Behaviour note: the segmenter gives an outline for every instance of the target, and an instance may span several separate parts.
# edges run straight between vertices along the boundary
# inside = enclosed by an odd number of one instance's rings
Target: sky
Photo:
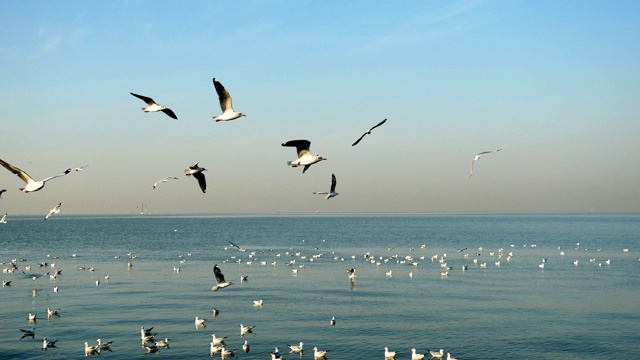
[[[640,211],[640,2],[634,1],[267,1],[26,1],[2,1],[0,43],[0,157],[40,180],[71,167],[90,165],[82,171],[49,181],[41,191],[26,194],[17,190],[25,184],[10,172],[0,167],[0,213],[42,215],[61,201],[61,214],[135,214],[142,205],[152,214],[407,212],[539,212]],[[311,152],[327,158],[306,171],[286,165],[296,158],[295,150],[280,145],[295,138],[311,140]],[[216,77],[232,95],[234,108],[248,116],[218,124],[211,119],[221,112],[211,78]],[[175,111],[179,120],[140,110],[145,104],[128,93],[144,94]],[[183,171],[195,162],[206,168],[207,192],[202,194],[195,179],[185,177]],[[311,192],[329,190],[332,174],[336,174],[338,197],[327,200]],[[387,117],[388,121],[356,146],[350,145],[366,130]],[[481,151],[498,150],[476,161],[473,177],[469,176],[472,158]],[[180,179],[151,188],[155,180],[174,175]]]

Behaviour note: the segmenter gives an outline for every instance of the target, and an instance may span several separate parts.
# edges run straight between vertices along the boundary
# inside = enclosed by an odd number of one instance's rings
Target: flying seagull
[[[353,146],[357,145],[365,136],[371,134],[371,131],[385,123],[388,120],[386,119],[385,119],[379,123],[371,128],[369,129],[358,138],[352,145]]]
[[[337,183],[336,178],[334,174],[332,174],[332,180],[330,192],[313,192],[313,194],[317,194],[326,195],[325,199],[327,199],[327,200],[336,196],[340,194],[336,192],[336,185]]]
[[[490,153],[497,152],[501,151],[503,149],[498,149],[496,150],[484,151],[479,153],[473,158],[471,166],[471,171],[469,177],[470,179],[473,174],[475,160],[476,162],[482,155]]]
[[[60,203],[57,205],[52,209],[51,209],[45,217],[44,219],[46,220],[50,217],[55,214],[58,214],[60,211],[61,203]]]
[[[40,181],[36,181],[31,178],[27,173],[20,169],[0,159],[0,164],[8,170],[15,174],[23,180],[27,185],[23,188],[18,188],[25,193],[37,191],[43,188],[46,182],[55,178],[63,176],[68,174],[71,170],[70,168],[66,170],[62,173],[57,175],[46,178]]]
[[[214,275],[217,283],[217,285],[212,288],[212,290],[217,291],[222,288],[224,288],[234,284],[233,282],[226,282],[224,276],[220,270],[217,264],[215,264],[213,268]]]
[[[2,217],[1,219],[0,217],[0,224],[2,224],[6,223],[6,219],[8,214],[6,212]]]
[[[234,111],[232,104],[232,99],[230,95],[223,85],[215,78],[213,78],[213,83],[216,91],[218,95],[220,106],[223,113],[218,116],[213,118],[216,122],[223,121],[230,121],[246,115],[242,113]]]
[[[141,109],[145,112],[156,112],[161,111],[170,117],[177,120],[177,117],[174,112],[170,109],[164,106],[157,104],[152,98],[140,95],[133,93],[129,93],[132,95],[144,101],[148,106],[148,107]]]
[[[169,176],[155,182],[153,186],[153,188],[154,190],[159,183],[164,183],[168,181],[169,180],[173,179],[178,180],[178,178],[177,177]]]
[[[289,161],[286,163],[292,167],[296,167],[300,165],[304,165],[303,174],[312,165],[320,161],[327,159],[320,156],[311,154],[309,150],[311,142],[307,140],[292,140],[282,144],[282,146],[287,147],[296,147],[298,158],[293,161]]]
[[[85,168],[89,166],[90,165],[86,165],[84,166],[73,168],[72,167],[71,171],[81,171]]]
[[[199,185],[203,193],[206,193],[206,180],[203,171],[206,171],[207,169],[199,167],[197,162],[196,162],[187,169],[185,171],[185,176],[189,176],[193,175],[193,177],[197,179]]]

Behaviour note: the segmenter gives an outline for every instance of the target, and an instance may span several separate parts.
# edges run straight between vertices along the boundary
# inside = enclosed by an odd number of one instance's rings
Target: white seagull
[[[174,112],[170,109],[164,106],[157,104],[152,98],[140,95],[133,93],[129,93],[132,95],[144,101],[148,106],[148,107],[141,109],[145,112],[156,112],[161,111],[170,117],[177,120],[177,117]]]
[[[46,182],[55,178],[63,176],[68,174],[71,170],[70,168],[66,170],[62,173],[57,175],[46,178],[40,181],[36,181],[31,178],[27,173],[20,169],[0,159],[0,164],[8,170],[22,179],[26,184],[25,188],[20,188],[20,190],[26,193],[37,191],[43,188]]]
[[[357,145],[365,136],[371,134],[371,131],[380,126],[384,124],[387,120],[388,119],[385,119],[379,123],[371,128],[369,129],[356,140],[352,145],[353,146]]]
[[[197,315],[195,318],[195,326],[198,327],[203,327],[207,326],[205,324],[206,319],[199,319]]]
[[[196,162],[187,169],[185,171],[185,176],[192,176],[197,179],[199,185],[203,193],[206,193],[206,180],[203,171],[206,171],[207,169],[198,166],[198,162]]]
[[[451,356],[450,353],[447,353],[447,360],[457,360],[457,359]]]
[[[415,348],[412,348],[412,360],[423,360],[425,358],[425,354],[419,354],[417,353]]]
[[[475,160],[476,162],[482,155],[490,153],[497,152],[501,151],[503,149],[498,149],[496,150],[484,151],[479,153],[473,158],[471,166],[471,171],[469,177],[470,179],[473,174]]]
[[[345,270],[347,271],[349,275],[348,275],[350,279],[356,278],[355,270],[357,269],[354,268],[349,269]]]
[[[6,223],[6,219],[8,215],[6,212],[2,217],[1,219],[0,217],[0,224],[2,224]]]
[[[444,350],[442,349],[441,348],[438,352],[429,350],[429,352],[432,358],[437,358],[442,359],[444,355]]]
[[[253,305],[256,306],[262,306],[263,304],[263,300],[261,299],[259,300],[253,300]]]
[[[384,351],[385,358],[394,358],[396,354],[396,352],[388,350],[388,347],[386,347],[384,348],[385,352]]]
[[[104,344],[101,339],[97,339],[98,346],[100,349],[101,350],[106,350],[111,351],[110,347],[113,343],[113,341],[104,342]]]
[[[325,356],[329,350],[326,350],[322,351],[317,349],[319,348],[315,347],[314,348],[314,358],[321,358],[325,357]]]
[[[313,192],[313,194],[326,195],[324,199],[328,200],[331,198],[335,197],[340,194],[336,192],[336,185],[337,183],[336,178],[334,174],[332,174],[332,178],[331,187],[329,192]]]
[[[85,346],[85,354],[86,356],[98,353],[99,355],[100,349],[99,345],[95,345],[91,346],[87,343],[89,342],[84,342]]]
[[[211,344],[214,345],[220,345],[220,344],[224,345],[225,343],[225,339],[227,339],[227,337],[217,338],[215,334],[212,334],[212,340]]]
[[[42,347],[45,351],[48,348],[54,348],[56,347],[55,343],[59,340],[49,341],[48,341],[46,337],[44,338],[43,339]]]
[[[60,211],[61,203],[60,203],[57,205],[52,209],[51,209],[45,217],[45,218],[43,219],[48,220],[48,218],[55,214],[58,214]]]
[[[248,353],[250,350],[250,346],[248,342],[248,340],[245,340],[244,344],[242,346],[243,351],[246,353]]]
[[[312,165],[320,161],[327,159],[320,156],[311,154],[309,150],[311,142],[307,140],[292,140],[282,144],[282,146],[287,147],[296,147],[298,158],[293,161],[288,161],[287,164],[292,167],[296,167],[304,164],[303,173]]]
[[[225,281],[224,275],[222,273],[217,264],[215,264],[213,268],[213,272],[217,283],[217,285],[212,288],[213,291],[217,291],[222,288],[224,288],[234,284],[233,282],[229,282]]]
[[[246,115],[242,113],[234,111],[232,104],[232,99],[230,95],[223,85],[215,78],[213,78],[213,83],[215,88],[218,95],[220,106],[223,114],[213,118],[216,122],[223,121],[230,121]]]
[[[173,176],[169,176],[155,182],[153,186],[153,189],[155,189],[159,183],[165,183],[172,179],[177,180],[178,180],[178,178]]]
[[[253,333],[252,330],[255,326],[245,326],[242,324],[240,324],[240,330],[241,336],[248,333]]]
[[[300,342],[299,345],[287,345],[289,348],[291,353],[299,353],[303,352],[303,342]]]

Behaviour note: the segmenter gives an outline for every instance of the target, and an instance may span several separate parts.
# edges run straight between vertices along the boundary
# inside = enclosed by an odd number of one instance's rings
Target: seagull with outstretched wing
[[[372,130],[384,124],[387,120],[388,119],[385,119],[379,123],[371,128],[369,129],[360,136],[352,145],[353,146],[357,145],[365,136],[371,134]]]
[[[0,164],[8,170],[22,179],[27,185],[23,188],[18,188],[22,191],[26,193],[37,191],[43,188],[46,182],[53,179],[66,175],[71,172],[70,168],[64,171],[63,173],[46,178],[40,181],[36,181],[32,178],[24,171],[0,159]]]
[[[481,158],[482,155],[490,153],[497,152],[501,151],[503,149],[498,149],[496,150],[484,151],[477,154],[473,159],[471,165],[471,171],[469,177],[470,179],[473,174],[474,166],[475,161],[476,161]]]
[[[174,112],[170,109],[162,105],[157,104],[152,98],[145,96],[136,94],[130,92],[130,94],[144,101],[148,106],[148,107],[141,109],[145,112],[156,112],[161,111],[170,117],[177,120],[177,117]]]
[[[221,271],[217,264],[215,264],[213,268],[214,277],[215,277],[217,285],[212,288],[213,291],[218,291],[218,290],[229,286],[235,284],[232,282],[227,282],[224,277],[224,276]]]

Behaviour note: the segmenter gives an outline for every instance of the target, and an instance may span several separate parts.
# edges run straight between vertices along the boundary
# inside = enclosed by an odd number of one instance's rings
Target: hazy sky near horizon
[[[0,167],[0,189],[7,189],[0,200],[0,214],[43,214],[62,201],[62,214],[137,213],[143,200],[152,213],[425,212],[544,211],[640,211],[640,32],[640,1],[255,1],[58,1],[4,1],[0,15],[1,135],[0,158],[22,169],[38,180],[72,167],[90,165],[86,169],[48,182],[43,190],[25,195],[17,189],[24,185],[18,177]],[[312,153],[328,157],[302,174],[302,168],[287,168],[286,161],[296,159],[295,151],[279,144],[294,139],[310,139]],[[217,77],[232,95],[235,109],[248,115],[236,121],[215,123],[211,118],[221,113],[211,78]],[[128,93],[144,94],[173,109],[180,120],[174,120],[161,113],[142,113],[143,102]],[[207,169],[207,194],[182,172],[195,161]],[[337,176],[339,196],[327,201],[311,192],[328,190],[332,172]],[[389,120],[355,147],[350,146],[364,131],[385,118]],[[472,159],[477,152],[500,148],[502,152],[485,155],[476,163],[473,178],[468,178]],[[180,178],[151,190],[154,182],[168,175]]]

